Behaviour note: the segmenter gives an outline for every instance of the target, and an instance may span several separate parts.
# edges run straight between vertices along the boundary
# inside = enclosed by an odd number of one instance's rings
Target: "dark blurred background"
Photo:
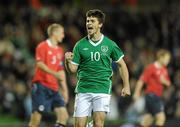
[[[106,13],[106,21],[102,32],[117,43],[125,53],[125,60],[128,66],[130,75],[131,88],[133,93],[135,84],[145,66],[154,61],[155,52],[160,48],[167,48],[172,54],[171,64],[168,67],[173,85],[165,91],[164,98],[166,106],[166,112],[167,118],[166,127],[180,127],[180,44],[180,0],[1,0],[0,3],[0,127],[26,127],[31,113],[31,102],[30,93],[31,81],[34,71],[34,60],[35,48],[39,42],[47,38],[46,30],[48,25],[55,22],[64,25],[65,29],[65,38],[62,45],[65,51],[71,51],[75,43],[81,38],[86,35],[85,22],[85,14],[88,9],[100,9]],[[135,103],[132,101],[131,97],[123,98],[120,96],[120,92],[122,85],[115,64],[113,64],[114,73],[113,80],[113,89],[111,107],[111,112],[107,118],[106,127],[134,127],[143,114],[143,97],[139,102]],[[76,82],[76,76],[67,74],[67,76],[69,91],[70,89],[70,101],[67,106],[71,117],[67,126],[72,127],[72,119],[74,99],[74,90]],[[53,114],[46,114],[43,118],[42,127],[50,127],[54,120],[55,119]]]

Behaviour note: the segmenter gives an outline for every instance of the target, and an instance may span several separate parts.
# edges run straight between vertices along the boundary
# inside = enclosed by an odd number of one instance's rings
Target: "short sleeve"
[[[43,44],[42,46],[41,44],[37,46],[36,49],[35,57],[36,61],[44,61],[45,55],[45,47],[44,49]]]
[[[113,61],[117,62],[123,58],[124,56],[123,52],[122,51],[117,45],[118,44],[114,43],[113,43],[112,47],[113,45],[112,50],[111,57]]]
[[[80,61],[80,54],[78,44],[76,44],[73,50],[73,54],[74,54],[72,62],[74,64],[79,65]]]

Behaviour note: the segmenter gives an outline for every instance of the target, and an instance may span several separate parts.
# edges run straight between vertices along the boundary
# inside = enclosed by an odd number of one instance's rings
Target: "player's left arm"
[[[122,58],[121,60],[120,60],[117,62],[119,69],[120,74],[123,81],[122,97],[123,96],[131,95],[129,80],[129,74],[126,64]]]
[[[160,80],[162,84],[166,86],[170,86],[171,85],[171,81],[170,80],[168,76],[168,79],[165,75],[161,75]]]
[[[58,71],[58,73],[60,78],[59,82],[60,86],[60,92],[64,98],[66,104],[67,103],[68,103],[69,98],[69,94],[66,80],[66,75],[64,70],[62,70]]]

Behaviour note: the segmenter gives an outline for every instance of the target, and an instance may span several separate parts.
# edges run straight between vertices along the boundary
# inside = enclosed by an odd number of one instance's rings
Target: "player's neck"
[[[53,47],[57,47],[58,43],[55,39],[51,38],[49,38],[50,41]]]
[[[155,65],[159,68],[163,67],[163,66],[159,61],[155,61]]]
[[[102,33],[100,32],[98,32],[96,33],[91,36],[90,35],[90,39],[94,42],[97,42],[101,39],[102,35]]]

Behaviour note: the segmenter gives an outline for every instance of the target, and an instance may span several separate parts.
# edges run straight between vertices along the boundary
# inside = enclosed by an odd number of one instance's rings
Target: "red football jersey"
[[[162,96],[164,87],[163,86],[163,85],[160,80],[160,77],[163,75],[166,79],[170,81],[169,75],[166,67],[157,67],[159,66],[155,63],[151,64],[150,64],[144,71],[140,78],[141,80],[145,82],[146,86],[145,93],[153,93],[157,95],[158,96]]]
[[[62,48],[57,46],[58,47],[52,47],[50,40],[48,40],[41,42],[37,47],[36,49],[36,53],[35,57],[36,61],[41,61],[45,64],[51,69],[55,71],[59,71],[64,69],[63,64],[64,56],[64,52]],[[47,87],[55,91],[58,91],[59,87],[57,79],[52,75],[44,71],[37,67],[35,68],[35,72],[32,83],[33,82],[38,82]]]

